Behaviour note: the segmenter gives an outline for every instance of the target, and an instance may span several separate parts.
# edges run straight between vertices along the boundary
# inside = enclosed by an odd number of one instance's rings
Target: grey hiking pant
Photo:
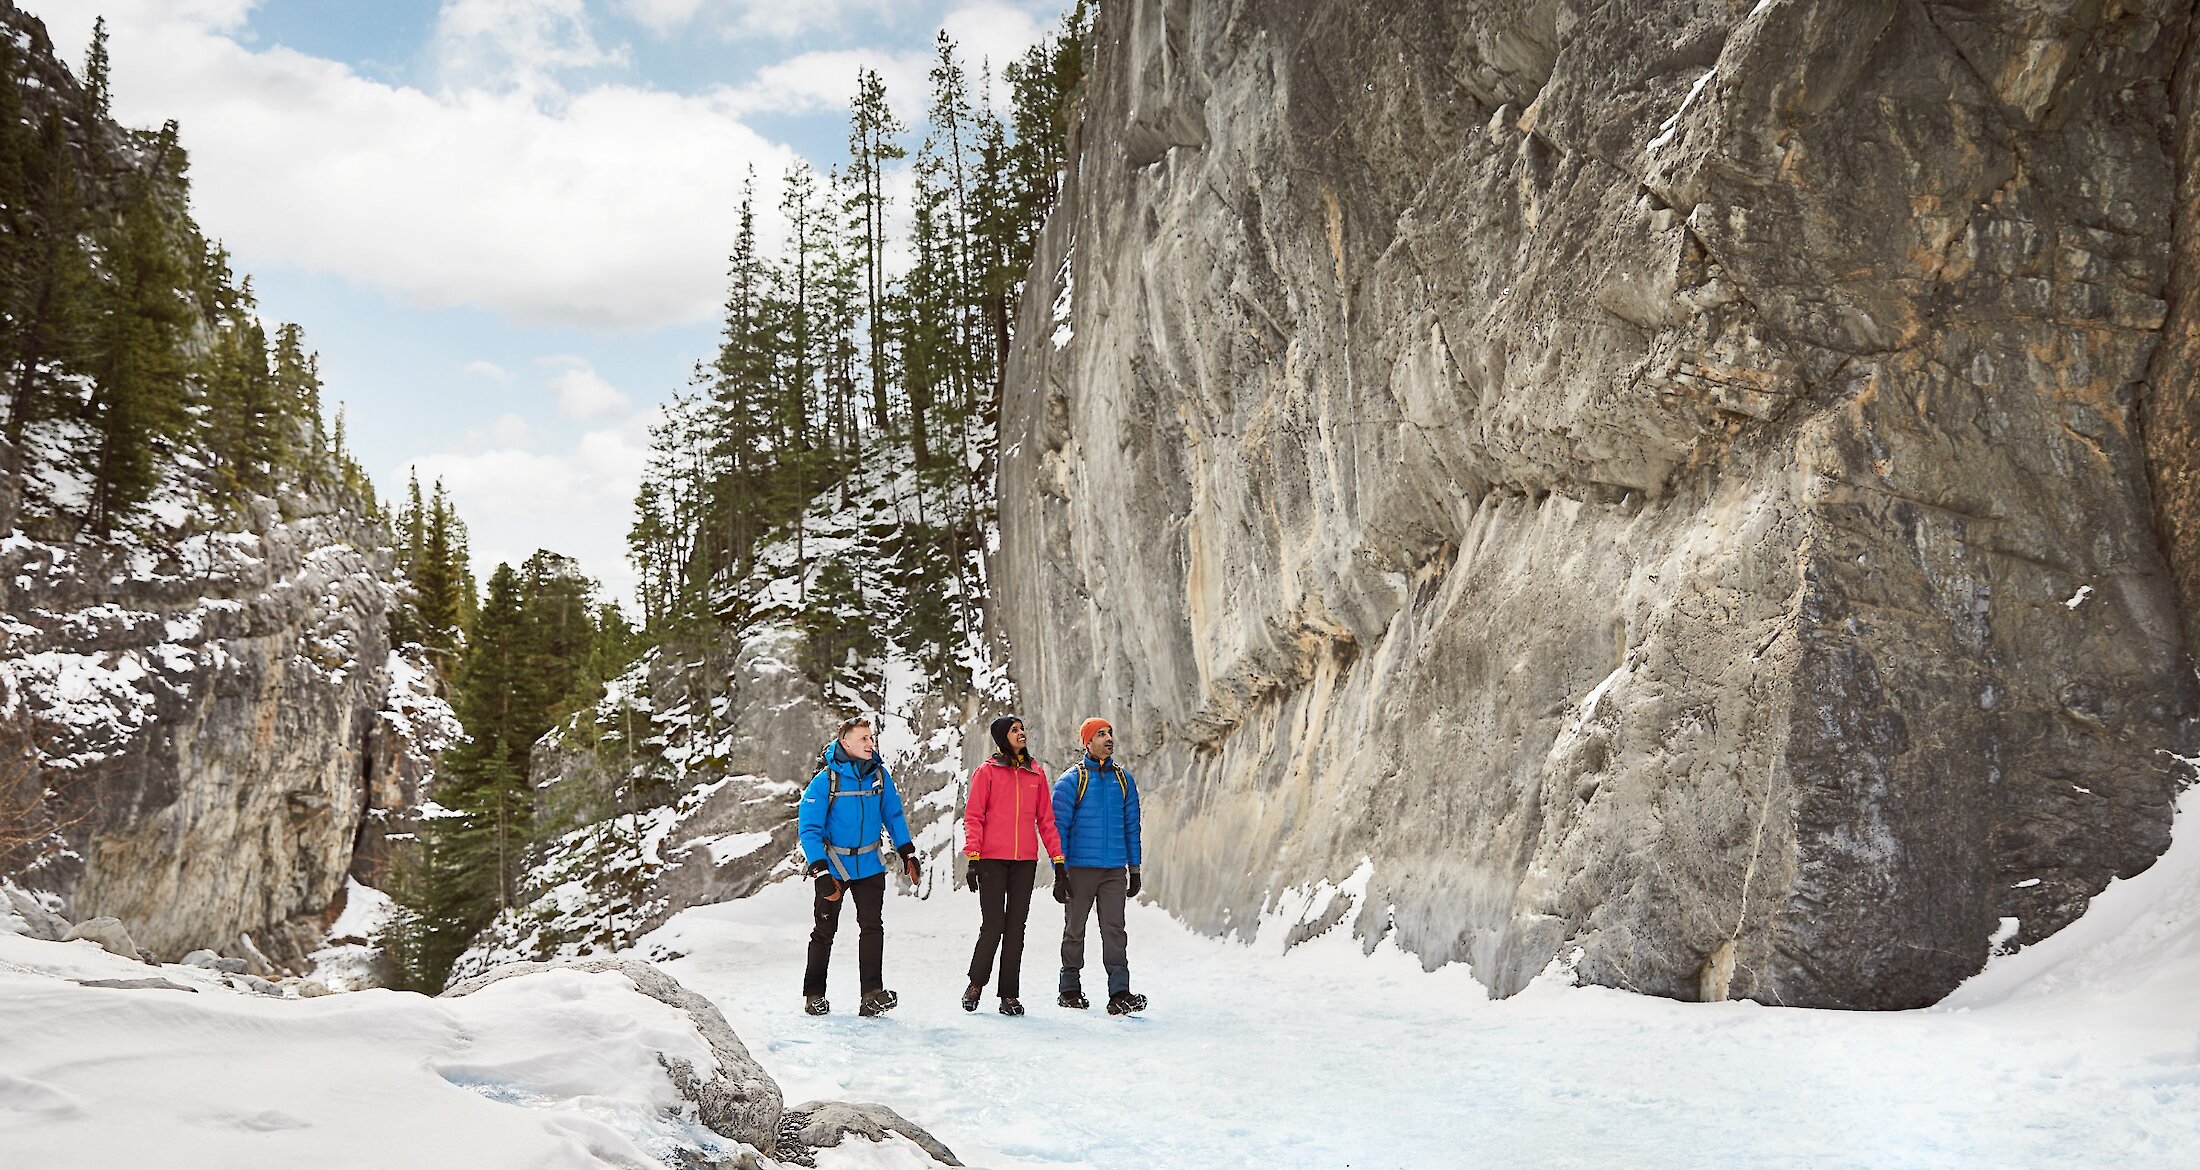
[[[1102,959],[1110,996],[1129,990],[1125,912],[1127,868],[1068,867],[1067,871],[1070,894],[1066,909],[1060,982],[1061,991],[1081,991],[1081,977],[1085,956],[1085,932],[1088,919],[1097,905],[1101,937]]]

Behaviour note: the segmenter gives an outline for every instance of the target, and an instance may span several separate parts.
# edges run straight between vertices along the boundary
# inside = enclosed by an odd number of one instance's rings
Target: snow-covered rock
[[[773,1148],[783,1104],[779,1086],[749,1054],[716,1007],[650,964],[633,959],[602,959],[562,964],[514,963],[456,984],[442,993],[443,998],[461,998],[479,993],[510,981],[556,973],[610,974],[627,980],[639,994],[684,1013],[694,1033],[706,1046],[700,1053],[690,1048],[659,1052],[659,1058],[683,1100],[692,1105],[696,1118],[711,1131],[769,1153]]]
[[[68,936],[71,924],[47,906],[40,897],[15,885],[12,881],[0,880],[0,931],[24,935],[43,941],[64,941]]]
[[[88,919],[73,926],[65,934],[64,941],[88,940],[95,943],[111,954],[132,959],[139,959],[141,950],[119,919],[111,916],[101,916]]]
[[[853,1138],[872,1143],[887,1143],[897,1136],[915,1144],[932,1164],[954,1167],[963,1165],[943,1143],[887,1106],[878,1103],[807,1102],[788,1109],[780,1122],[778,1155],[780,1160],[803,1166],[818,1166],[817,1152],[838,1147]]]

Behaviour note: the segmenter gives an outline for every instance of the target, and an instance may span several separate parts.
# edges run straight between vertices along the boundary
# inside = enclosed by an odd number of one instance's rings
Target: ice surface
[[[809,917],[807,888],[787,882],[743,901],[687,910],[643,943],[685,955],[666,969],[718,1003],[792,1100],[879,1100],[928,1128],[969,1163],[998,1167],[1382,1167],[1901,1170],[2160,1168],[2200,1162],[2200,941],[2200,832],[2190,831],[2154,871],[2111,889],[2077,927],[1993,964],[1942,1010],[1875,1014],[1771,1008],[1750,1003],[1684,1004],[1544,976],[1518,997],[1492,1002],[1459,965],[1432,971],[1386,944],[1370,955],[1342,928],[1279,954],[1283,929],[1367,888],[1371,866],[1272,906],[1252,947],[1197,936],[1151,905],[1130,909],[1132,983],[1154,1003],[1135,1019],[1053,1006],[1061,912],[1048,898],[1034,901],[1023,970],[1024,1019],[999,1017],[991,993],[974,1016],[956,1005],[979,919],[976,900],[959,892],[887,899],[886,981],[903,1005],[883,1021],[860,1020],[841,1010],[856,998],[853,940],[842,939],[829,990],[837,1013],[821,1019],[802,1016],[799,989]],[[1102,985],[1095,947],[1085,977],[1088,994]]]

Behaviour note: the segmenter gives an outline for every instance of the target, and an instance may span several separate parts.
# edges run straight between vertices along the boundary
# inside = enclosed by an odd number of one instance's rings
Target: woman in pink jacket
[[[1020,718],[1005,715],[993,721],[990,733],[998,751],[977,768],[971,779],[965,815],[967,868],[966,881],[980,897],[982,923],[962,1001],[963,1010],[975,1012],[992,969],[996,948],[1000,957],[999,1010],[1003,1015],[1020,1016],[1020,968],[1025,929],[1041,844],[1052,861],[1058,889],[1067,890],[1063,855],[1053,815],[1049,778],[1026,751],[1027,737]]]

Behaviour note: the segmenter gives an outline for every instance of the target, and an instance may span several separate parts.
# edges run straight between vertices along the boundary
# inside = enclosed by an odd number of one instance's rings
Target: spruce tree
[[[904,129],[889,106],[882,80],[874,70],[859,68],[857,93],[851,107],[849,176],[853,187],[853,212],[860,221],[872,410],[871,427],[883,433],[891,418],[887,384],[888,373],[886,351],[889,326],[883,309],[889,292],[885,267],[887,213],[884,169],[907,155],[898,138]]]
[[[103,15],[95,18],[92,40],[87,50],[83,89],[87,110],[86,125],[96,127],[110,118],[110,78],[111,66],[108,49],[108,36]]]
[[[5,435],[19,458],[27,425],[36,419],[61,412],[54,383],[59,373],[84,371],[89,356],[91,324],[99,314],[99,291],[90,258],[79,243],[93,224],[60,113],[48,109],[33,135],[21,133],[22,203],[10,200],[4,244],[7,254],[5,364],[12,386]]]
[[[103,300],[101,326],[93,333],[91,370],[95,382],[89,411],[95,434],[89,521],[95,531],[106,533],[123,515],[147,499],[159,477],[158,453],[188,425],[182,389],[188,363],[182,348],[185,331],[193,322],[193,307],[183,293],[187,278],[168,217],[148,179],[136,179],[105,249],[110,276]]]
[[[420,640],[443,677],[450,678],[458,664],[457,653],[465,623],[465,600],[462,593],[470,590],[464,574],[457,519],[440,480],[435,485],[425,525],[425,533],[413,580],[420,625]]]
[[[421,825],[424,872],[410,909],[422,922],[418,948],[421,981],[439,988],[467,944],[515,896],[532,820],[525,760],[534,740],[526,734],[527,640],[519,576],[506,564],[494,572],[472,641],[453,681],[453,706],[466,736],[443,755],[432,795],[436,807]]]

